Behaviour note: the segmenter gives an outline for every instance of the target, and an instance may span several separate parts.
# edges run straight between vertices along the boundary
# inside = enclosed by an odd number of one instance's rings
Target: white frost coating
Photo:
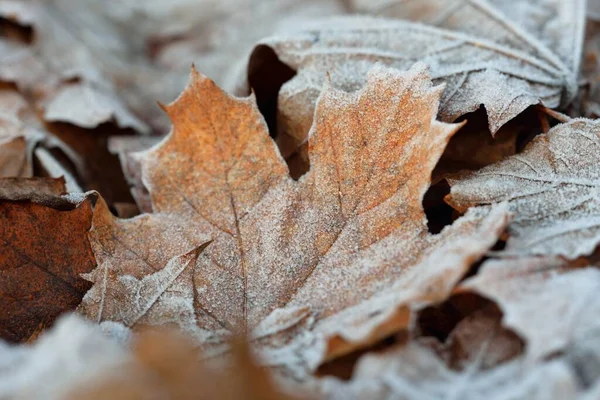
[[[483,103],[487,112],[490,130],[494,133],[504,124],[531,105],[541,103],[551,108],[570,101],[577,89],[576,78],[579,72],[564,65],[560,58],[533,37],[520,35],[500,22],[490,25],[483,23],[489,34],[482,36],[473,36],[458,30],[446,30],[407,21],[361,17],[339,17],[305,24],[300,31],[283,31],[280,35],[265,39],[260,43],[272,48],[281,61],[297,71],[297,75],[282,86],[278,99],[278,119],[281,134],[289,135],[294,146],[283,149],[284,155],[294,151],[304,142],[312,120],[316,100],[324,81],[329,77],[334,87],[349,91],[358,90],[364,83],[367,72],[376,62],[405,71],[418,60],[429,64],[434,83],[447,83],[440,106],[440,118],[444,121],[452,121],[463,114],[477,110]],[[470,13],[460,14],[457,29],[477,21]],[[261,51],[254,54],[260,58]]]
[[[464,283],[461,288],[474,291],[496,302],[504,313],[503,322],[505,326],[512,329],[527,341],[526,356],[532,361],[538,361],[559,351],[567,351],[591,338],[598,338],[600,333],[600,321],[597,317],[600,313],[600,270],[593,267],[568,271],[568,264],[560,259],[546,258],[521,258],[489,261],[484,264],[478,274]],[[600,353],[597,349],[593,355],[600,361]]]
[[[73,315],[60,318],[52,330],[48,331],[34,345],[11,346],[0,341],[0,399],[41,399],[56,400],[63,399],[65,395],[78,386],[101,379],[113,373],[131,359],[117,340],[112,340],[102,334],[99,328]]]
[[[93,128],[103,123],[113,121],[123,128],[132,128],[141,132],[147,131],[147,126],[129,112],[124,104],[114,94],[103,92],[101,89],[95,88],[90,85],[75,84],[61,87],[53,97],[45,104],[44,118],[49,121],[55,121],[68,122],[86,128]]]
[[[428,349],[412,343],[405,347],[392,350],[380,355],[369,355],[361,358],[350,382],[342,382],[334,378],[327,378],[319,382],[313,382],[316,392],[323,398],[334,400],[368,399],[377,400],[399,399],[406,400],[482,400],[552,400],[575,399],[578,393],[578,387],[575,375],[565,360],[557,360],[530,366],[521,360],[516,360],[487,371],[480,371],[476,362],[462,371],[451,370]]]
[[[536,254],[561,255],[571,259],[590,254],[600,242],[600,170],[597,165],[600,158],[600,121],[584,119],[575,119],[552,128],[547,134],[536,137],[523,152],[498,163],[449,181],[452,188],[448,201],[456,208],[462,210],[471,205],[483,205],[507,200],[515,217],[510,226],[511,234],[504,253],[508,255],[527,255]]]
[[[303,365],[305,374],[321,362],[409,327],[406,315],[395,318],[395,313],[444,300],[463,273],[495,243],[507,222],[506,206],[497,207],[486,217],[487,210],[475,210],[438,235],[429,235],[422,203],[432,172],[448,141],[460,126],[436,121],[442,86],[433,86],[426,65],[418,63],[406,73],[381,66],[371,69],[364,89],[351,93],[327,86],[318,101],[315,122],[309,140],[311,169],[300,181],[293,181],[252,99],[236,99],[222,92],[205,77],[193,72],[190,87],[166,110],[174,120],[174,129],[167,139],[144,156],[144,172],[152,196],[155,213],[120,222],[96,208],[91,242],[100,267],[86,277],[95,283],[78,310],[96,321],[111,320],[130,326],[175,324],[197,337],[202,346],[225,346],[227,337],[238,332],[252,337],[259,351],[289,355],[279,366],[294,368]],[[211,244],[193,260],[186,253],[190,235],[211,234]],[[346,340],[339,349],[323,345],[340,332]],[[392,291],[393,295],[360,305],[374,296]],[[189,143],[203,143],[195,148]]]
[[[132,90],[132,70],[142,77],[147,68],[136,61],[131,50],[109,22],[90,10],[90,2],[74,2],[67,0],[57,0],[50,2],[28,2],[24,4],[9,0],[0,4],[0,15],[23,21],[32,27],[35,32],[35,39],[31,45],[11,44],[2,43],[4,57],[0,61],[0,78],[15,82],[20,89],[40,93],[36,98],[39,108],[44,110],[44,117],[50,121],[67,121],[83,127],[95,127],[101,123],[114,121],[119,127],[129,127],[145,133],[149,131],[149,127],[135,116],[128,107],[135,108],[136,104],[123,104],[116,93],[130,101],[129,90],[118,92],[118,85],[127,82]],[[145,93],[137,88],[136,95],[144,98]]]
[[[539,0],[534,2],[527,0],[377,0],[352,0],[354,6],[362,11],[381,16],[416,21],[442,28],[459,31],[477,37],[484,37],[508,48],[514,48],[532,54],[549,63],[575,73],[579,70],[579,65],[585,20],[585,0]]]

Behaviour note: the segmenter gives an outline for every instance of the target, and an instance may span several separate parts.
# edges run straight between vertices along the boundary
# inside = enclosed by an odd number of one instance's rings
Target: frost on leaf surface
[[[538,361],[553,354],[563,352],[586,373],[593,371],[595,379],[600,374],[599,363],[600,357],[599,346],[600,321],[595,317],[600,310],[600,302],[597,295],[600,285],[600,271],[595,267],[582,268],[579,262],[567,262],[563,259],[551,257],[525,257],[516,259],[504,259],[487,261],[476,276],[464,282],[458,290],[475,292],[496,302],[504,313],[503,324],[521,335],[526,342],[525,356],[533,361]]]
[[[532,365],[528,365],[524,360],[518,359],[489,370],[482,370],[477,360],[470,364],[463,371],[452,370],[430,349],[413,342],[403,347],[395,348],[381,354],[367,355],[360,360],[350,381],[344,382],[330,377],[315,385],[315,392],[324,398],[336,400],[357,399],[372,399],[376,400],[397,399],[415,400],[428,399],[464,399],[468,400],[491,399],[540,400],[545,399],[556,400],[576,398],[578,392],[577,377],[564,358]],[[485,347],[480,351],[485,353]]]
[[[577,73],[581,57],[582,41],[585,24],[585,0],[566,1],[556,0],[543,0],[534,2],[525,0],[384,0],[352,0],[355,9],[378,16],[416,21],[442,28],[458,31],[474,36],[491,40],[508,48],[513,48],[527,52],[554,65],[563,67],[572,73]]]
[[[292,181],[252,97],[241,100],[227,95],[210,80],[193,70],[190,85],[174,103],[164,108],[174,124],[171,134],[161,143],[142,155],[143,178],[150,192],[154,212],[128,220],[114,219],[101,201],[95,213],[90,239],[100,267],[87,276],[94,284],[78,309],[90,319],[119,321],[130,327],[175,324],[194,336],[205,348],[219,349],[232,334],[246,333],[271,363],[315,368],[319,363],[375,341],[410,325],[413,309],[445,299],[470,266],[494,244],[507,223],[507,208],[502,205],[491,210],[474,210],[434,237],[428,233],[421,203],[435,165],[448,141],[460,126],[438,122],[435,118],[442,87],[433,87],[427,69],[421,64],[404,73],[381,67],[371,70],[364,88],[351,94],[327,85],[319,99],[308,145],[312,169],[299,181]]]
[[[530,35],[523,36],[486,14],[479,21],[460,12],[456,21],[461,29],[452,30],[423,25],[417,22],[361,16],[333,18],[306,24],[299,30],[289,30],[263,40],[256,48],[249,62],[248,75],[251,86],[254,76],[266,75],[277,68],[277,63],[283,63],[298,73],[283,85],[278,95],[277,126],[283,154],[287,157],[302,145],[311,126],[315,103],[324,80],[329,76],[334,86],[346,90],[355,90],[363,85],[367,70],[377,63],[405,70],[417,60],[429,64],[434,82],[446,84],[440,105],[439,115],[441,120],[450,122],[467,113],[478,110],[482,104],[487,112],[490,131],[494,133],[503,125],[531,105],[541,103],[551,108],[569,103],[577,90],[576,79],[578,72],[565,65],[558,56]],[[480,36],[464,25],[475,23],[489,31],[487,35]],[[265,48],[271,49],[278,57],[265,57]],[[499,18],[497,10],[490,10],[491,14]]]
[[[594,120],[576,119],[555,127],[546,134],[537,136],[522,152],[499,163],[448,181],[452,188],[447,200],[456,210],[464,210],[471,206],[507,201],[515,216],[510,226],[512,233],[505,250],[507,254],[529,255],[534,254],[561,255],[571,258],[591,254],[600,241],[600,205],[599,201],[600,171],[596,162],[600,157],[600,123]]]

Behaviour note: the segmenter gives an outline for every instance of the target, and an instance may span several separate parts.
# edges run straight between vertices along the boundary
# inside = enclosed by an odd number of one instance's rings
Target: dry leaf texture
[[[431,351],[414,343],[378,355],[368,355],[361,359],[350,382],[343,382],[330,378],[315,384],[316,392],[321,394],[322,398],[333,399],[394,399],[413,400],[456,399],[477,400],[482,399],[499,400],[508,398],[518,400],[557,400],[578,398],[578,384],[576,375],[567,362],[561,359],[530,366],[522,360],[516,360],[487,371],[480,371],[477,360],[462,371],[451,370]]]
[[[487,113],[490,131],[494,133],[503,125],[531,105],[541,103],[550,108],[568,104],[577,90],[576,78],[578,73],[565,66],[561,59],[533,38],[519,36],[497,21],[490,25],[478,20],[477,25],[491,30],[487,36],[475,36],[455,30],[447,30],[405,21],[364,17],[348,17],[324,20],[303,25],[301,30],[284,32],[277,36],[265,39],[258,45],[250,59],[248,73],[251,86],[256,76],[269,76],[281,62],[296,71],[297,75],[283,85],[278,96],[277,131],[282,137],[283,154],[287,156],[303,143],[310,127],[315,103],[322,84],[328,75],[334,86],[346,90],[354,90],[363,85],[367,70],[378,63],[404,70],[418,60],[428,63],[435,83],[446,82],[440,109],[440,118],[444,121],[451,121],[484,105]],[[511,46],[503,42],[511,39],[525,41],[521,47]],[[472,24],[473,16],[461,14],[463,22]],[[265,46],[277,55],[278,59],[266,56]]]
[[[41,398],[51,400],[64,400],[74,390],[81,386],[89,386],[100,380],[107,379],[127,365],[132,358],[117,339],[109,339],[98,326],[93,325],[76,316],[70,315],[59,319],[53,328],[39,338],[35,343],[19,346],[12,346],[0,340],[0,399],[26,399]]]
[[[117,88],[113,80],[131,65],[124,60],[130,60],[128,48],[107,21],[99,17],[89,8],[68,0],[36,1],[5,0],[0,5],[0,15],[23,25],[30,26],[34,29],[34,39],[31,45],[15,42],[5,38],[0,39],[0,47],[4,55],[0,63],[0,78],[4,81],[14,82],[20,89],[35,99],[36,105],[43,112],[44,120],[69,122],[82,127],[91,128],[105,122],[115,121],[118,126],[135,128],[141,132],[148,132],[148,126],[142,122],[130,111],[117,93]]]
[[[536,137],[523,152],[498,163],[449,181],[452,188],[447,200],[454,208],[461,211],[471,206],[507,201],[515,215],[510,227],[512,235],[508,240],[506,254],[528,255],[533,254],[562,255],[572,259],[592,253],[600,241],[598,190],[600,173],[596,163],[600,156],[600,125],[596,120],[576,119],[555,127],[546,134]]]
[[[514,0],[509,2],[502,0],[379,0],[375,1],[361,0],[353,0],[353,6],[357,10],[380,16],[417,21],[447,29],[463,32],[476,37],[485,38],[507,47],[517,49],[534,55],[538,58],[576,74],[579,68],[585,23],[585,11],[586,1],[582,0],[569,1],[553,0],[532,1],[522,0]]]
[[[52,323],[61,314],[69,310],[75,309],[91,285],[78,275],[94,270],[95,262],[87,236],[91,226],[92,212],[90,199],[86,195],[60,197],[58,192],[64,192],[64,181],[1,179],[0,184],[0,261],[0,300],[2,304],[0,311],[0,337],[12,341],[23,341]]]
[[[461,284],[459,290],[474,291],[496,302],[504,312],[503,322],[505,326],[515,331],[525,339],[527,346],[525,354],[529,359],[538,361],[543,358],[559,352],[569,353],[573,356],[582,358],[582,351],[588,351],[585,368],[595,368],[595,379],[600,375],[600,352],[596,351],[600,332],[600,324],[596,316],[600,309],[597,293],[600,288],[600,272],[596,267],[580,268],[561,259],[542,257],[518,259],[494,260],[485,262],[478,275]],[[595,346],[587,348],[591,343]]]
[[[176,324],[202,342],[218,345],[233,333],[246,333],[260,346],[280,348],[288,345],[288,351],[271,351],[269,361],[278,364],[302,363],[313,369],[321,362],[409,326],[412,308],[443,300],[468,268],[492,246],[508,221],[505,207],[497,208],[488,216],[476,209],[437,236],[429,235],[421,203],[433,169],[447,142],[459,127],[435,121],[441,87],[433,87],[423,64],[405,73],[383,68],[373,69],[363,90],[349,94],[327,86],[319,100],[309,142],[312,170],[298,182],[291,179],[253,99],[236,99],[223,92],[210,80],[193,71],[190,85],[175,102],[165,108],[173,122],[172,134],[142,157],[144,177],[152,198],[154,213],[127,221],[111,217],[101,202],[95,215],[90,239],[100,266],[89,277],[94,283],[79,309],[94,321],[113,320],[129,326]],[[197,246],[212,239],[204,251]]]

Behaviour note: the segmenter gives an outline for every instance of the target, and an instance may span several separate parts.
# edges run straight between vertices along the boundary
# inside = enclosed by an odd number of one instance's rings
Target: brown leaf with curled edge
[[[478,274],[461,284],[457,291],[462,292],[475,292],[497,303],[504,314],[503,324],[521,336],[525,340],[526,348],[525,355],[528,359],[538,361],[548,356],[561,352],[571,356],[581,357],[583,351],[587,351],[587,361],[595,360],[596,364],[589,367],[596,367],[597,377],[600,377],[600,371],[597,367],[600,360],[599,342],[600,336],[600,322],[597,317],[600,310],[600,302],[597,295],[600,288],[600,270],[594,267],[583,268],[586,261],[568,262],[562,259],[550,257],[528,258],[489,260],[483,265]],[[589,343],[594,343],[588,350]]]
[[[75,171],[81,175],[85,172],[86,166],[83,156],[49,130],[53,128],[47,126],[42,122],[25,97],[12,88],[7,88],[0,86],[0,177],[30,177],[34,175],[34,163],[36,167],[35,174],[57,178],[64,176],[68,192],[82,192],[75,176]],[[69,169],[57,159],[56,154],[61,155],[65,164],[72,165],[73,170]]]
[[[445,201],[461,212],[472,206],[507,201],[515,216],[510,226],[512,234],[507,243],[505,254],[520,255],[542,254],[551,255],[561,255],[572,259],[592,253],[600,241],[600,205],[598,198],[598,188],[600,184],[597,161],[600,157],[600,122],[592,120],[576,119],[555,127],[546,134],[536,137],[523,152],[491,166],[449,180],[451,192]]]
[[[292,79],[284,83],[278,95],[277,118],[278,143],[286,157],[296,151],[305,140],[311,123],[315,102],[323,81],[329,76],[334,86],[346,90],[355,90],[363,84],[368,68],[378,63],[404,70],[418,60],[430,65],[435,83],[447,83],[440,107],[440,120],[451,122],[462,115],[477,110],[482,104],[487,112],[490,131],[494,134],[501,126],[532,105],[541,103],[550,108],[569,104],[577,90],[576,79],[578,72],[568,69],[560,59],[538,42],[530,43],[526,48],[535,47],[539,54],[512,47],[494,39],[496,35],[502,37],[506,31],[491,30],[488,36],[481,37],[406,21],[367,17],[349,17],[323,20],[305,24],[298,30],[282,31],[280,35],[265,39],[258,44],[249,60],[247,74],[250,87],[258,85],[263,77],[268,77],[284,65],[298,73]],[[270,100],[258,97],[259,103],[266,103]]]
[[[92,320],[121,322],[130,327],[175,324],[208,348],[221,349],[232,334],[244,333],[261,349],[265,363],[311,370],[323,362],[410,326],[412,310],[444,299],[469,268],[494,244],[508,222],[505,208],[500,206],[487,215],[476,210],[435,236],[428,233],[421,203],[434,167],[451,135],[460,127],[435,121],[441,87],[433,87],[424,65],[418,65],[406,73],[378,67],[371,71],[366,87],[355,93],[346,93],[327,86],[319,100],[309,144],[312,170],[298,182],[291,179],[253,99],[237,99],[226,94],[208,79],[193,70],[191,84],[175,102],[165,108],[175,126],[168,138],[142,156],[143,177],[152,197],[154,213],[122,221],[111,216],[103,202],[98,203],[90,239],[100,266],[88,276],[94,283],[78,310]],[[213,240],[204,251],[197,247],[208,240]]]
[[[119,127],[129,127],[142,132],[148,131],[148,126],[138,119],[119,98],[113,75],[107,74],[107,70],[125,70],[130,67],[128,49],[123,41],[112,31],[112,27],[104,20],[85,7],[78,6],[77,2],[67,3],[61,0],[43,1],[29,1],[7,0],[0,3],[0,16],[34,29],[34,39],[32,45],[20,43],[4,38],[0,38],[0,48],[4,56],[0,62],[0,79],[14,83],[35,100],[37,109],[42,110],[44,119],[49,122],[59,121],[72,123],[81,127],[92,128],[104,123],[114,121]]]
[[[50,325],[58,315],[76,307],[91,285],[79,276],[92,270],[96,265],[87,237],[91,225],[92,213],[90,195],[75,195],[59,196],[60,192],[65,192],[64,180],[31,179],[27,180],[9,179],[0,179],[0,268],[0,337],[12,341],[26,340],[41,329]]]

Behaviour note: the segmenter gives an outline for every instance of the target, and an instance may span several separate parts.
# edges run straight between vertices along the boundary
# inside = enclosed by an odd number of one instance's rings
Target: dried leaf
[[[475,36],[488,39],[505,46],[526,52],[557,66],[562,64],[568,70],[576,74],[579,69],[585,24],[586,1],[580,0],[566,2],[558,0],[543,0],[539,1],[515,0],[509,2],[502,0],[380,0],[376,1],[352,0],[355,9],[380,16],[412,20],[447,29],[459,31]]]
[[[89,386],[98,380],[119,372],[132,358],[118,340],[112,340],[102,334],[101,329],[72,315],[61,318],[55,326],[32,344],[17,346],[11,346],[0,340],[0,399],[26,399],[41,398],[51,400],[64,400],[70,392],[81,386]]]
[[[43,110],[44,120],[68,122],[86,128],[91,128],[105,122],[115,121],[120,127],[130,127],[143,132],[148,131],[148,127],[128,110],[119,97],[111,75],[104,74],[107,69],[125,69],[130,66],[123,61],[129,59],[128,49],[111,31],[107,23],[85,7],[72,7],[78,3],[60,0],[50,1],[29,1],[7,0],[0,3],[0,15],[25,25],[33,26],[35,32],[33,45],[17,43],[4,38],[0,39],[0,47],[4,56],[0,64],[0,79],[16,83],[20,89],[35,98],[37,108]],[[82,37],[86,37],[85,46],[80,42]]]
[[[263,40],[255,49],[249,61],[248,75],[251,87],[260,77],[269,76],[283,63],[297,72],[296,76],[282,86],[278,96],[277,130],[280,135],[279,142],[284,157],[292,154],[305,141],[312,119],[315,102],[322,84],[328,75],[334,86],[346,90],[356,90],[363,84],[367,72],[376,62],[401,69],[406,69],[415,62],[420,60],[430,65],[435,83],[445,82],[446,86],[440,108],[440,118],[444,121],[451,121],[484,105],[487,113],[490,132],[494,133],[503,125],[531,105],[541,103],[550,108],[569,104],[577,89],[576,79],[577,73],[565,67],[558,57],[543,51],[540,55],[509,46],[495,40],[496,35],[502,37],[503,32],[491,31],[487,37],[472,36],[461,32],[435,28],[405,21],[359,17],[349,17],[325,20],[303,25],[301,29]],[[529,45],[538,49],[543,44],[536,42]],[[260,104],[270,100],[258,98]],[[478,23],[487,27],[484,21]]]
[[[409,400],[446,398],[472,400],[488,399],[493,400],[507,399],[524,400],[557,400],[577,398],[578,388],[577,378],[567,362],[560,359],[529,366],[522,360],[516,360],[502,365],[492,370],[480,371],[477,362],[472,363],[463,371],[451,371],[432,351],[412,343],[404,347],[400,347],[379,355],[367,355],[360,360],[352,380],[348,382],[343,382],[330,378],[314,384],[321,397],[333,400],[342,399],[405,399]]]
[[[226,89],[233,89],[237,83],[239,69],[246,60],[253,46],[257,41],[284,26],[296,25],[308,19],[344,13],[344,0],[306,0],[300,3],[292,0],[179,0],[172,2],[158,0],[142,3],[135,0],[109,0],[109,6],[102,0],[94,0],[101,6],[98,11],[103,12],[130,36],[143,38],[152,50],[153,62],[169,71],[175,72],[178,92],[184,88],[190,65],[192,62],[208,76]],[[170,79],[172,85],[174,79]]]
[[[547,134],[536,137],[522,153],[473,173],[449,181],[452,190],[446,201],[460,212],[471,206],[507,201],[515,216],[510,226],[511,234],[505,252],[509,254],[527,255],[532,254],[562,255],[572,259],[592,253],[600,241],[600,233],[598,213],[599,207],[597,189],[599,184],[597,161],[600,157],[600,124],[596,120],[576,119],[570,122],[556,126]]]
[[[169,137],[142,157],[144,180],[150,192],[155,213],[124,221],[113,218],[102,203],[98,204],[90,237],[100,266],[88,277],[95,283],[78,310],[95,321],[113,320],[131,326],[175,324],[204,344],[220,347],[232,333],[247,333],[258,347],[264,348],[269,364],[316,368],[320,363],[409,326],[413,308],[444,300],[469,267],[494,244],[508,220],[504,207],[497,208],[488,216],[475,210],[435,237],[428,233],[421,203],[434,166],[449,139],[459,127],[435,121],[441,88],[434,88],[422,64],[403,74],[379,67],[371,72],[365,89],[351,94],[327,87],[319,100],[309,146],[312,170],[298,182],[291,180],[252,98],[239,100],[224,93],[210,80],[193,71],[191,83],[177,101],[165,108],[175,126]],[[213,240],[203,252],[197,247],[208,240]]]
[[[493,303],[475,311],[461,320],[451,332],[445,342],[441,345],[436,341],[433,347],[452,369],[466,370],[474,363],[478,364],[478,368],[482,370],[490,369],[521,355],[523,348],[523,343],[517,335],[502,326],[502,313]],[[428,337],[418,338],[424,343],[431,342]]]
[[[26,340],[40,330],[50,325],[58,315],[76,307],[91,285],[78,275],[90,271],[96,266],[87,236],[92,220],[91,202],[88,195],[57,197],[58,192],[64,192],[64,181],[23,180],[0,180],[0,230],[2,234],[0,240],[0,300],[2,304],[0,311],[0,337],[12,341]]]
[[[526,356],[533,361],[560,352],[569,352],[571,347],[580,345],[592,338],[600,338],[600,323],[596,317],[600,311],[600,303],[597,299],[597,294],[600,287],[600,271],[594,267],[577,269],[577,264],[573,265],[563,260],[548,257],[498,260],[487,261],[476,276],[460,285],[459,291],[473,291],[496,302],[504,313],[503,324],[523,337],[526,342]],[[600,352],[594,351],[594,357],[600,362]]]

